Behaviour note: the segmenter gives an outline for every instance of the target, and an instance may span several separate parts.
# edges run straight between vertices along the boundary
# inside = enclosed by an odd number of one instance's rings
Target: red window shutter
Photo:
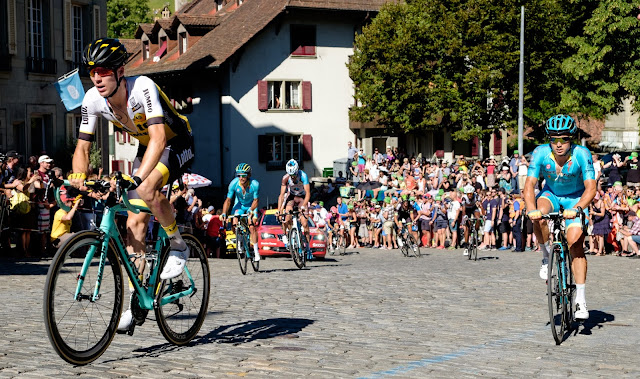
[[[502,135],[501,131],[496,131],[498,132],[494,132],[494,143],[493,154],[496,155],[501,155],[502,153]]]
[[[259,135],[258,138],[258,155],[259,153],[258,161],[261,163],[265,163],[269,161],[270,159],[269,143],[272,138],[271,136],[265,135]]]
[[[471,155],[474,156],[478,156],[478,146],[479,148],[478,137],[476,136],[474,136],[472,140],[471,149]]]
[[[305,47],[303,46],[298,46],[292,53],[292,55],[305,55]]]
[[[307,81],[303,81],[302,84],[302,106],[303,110],[311,110],[312,108],[312,95],[311,82]]]
[[[312,139],[312,135],[308,134],[304,134],[302,137],[303,147],[303,161],[307,161],[312,159],[313,147]]]
[[[308,55],[312,56],[316,54],[316,46],[304,46],[303,49],[303,55]]]
[[[258,81],[258,109],[261,111],[266,111],[268,108],[269,103],[268,92],[268,85],[267,81]]]

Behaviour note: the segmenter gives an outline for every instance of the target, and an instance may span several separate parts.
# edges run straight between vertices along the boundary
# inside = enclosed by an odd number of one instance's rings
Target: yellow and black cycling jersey
[[[147,146],[150,139],[148,125],[159,124],[164,124],[166,140],[170,141],[176,137],[191,137],[191,128],[187,118],[177,112],[161,89],[149,78],[145,76],[125,77],[124,79],[127,91],[127,111],[129,119],[125,121],[123,116],[116,113],[107,100],[99,94],[98,90],[94,87],[89,90],[84,97],[81,110],[82,118],[78,138],[87,141],[93,142],[97,118],[103,117],[112,122],[122,131],[139,140],[141,145]]]

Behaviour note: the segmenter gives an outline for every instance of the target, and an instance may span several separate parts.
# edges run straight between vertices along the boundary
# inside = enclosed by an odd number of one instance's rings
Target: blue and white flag
[[[82,103],[85,93],[79,74],[78,69],[72,71],[59,78],[55,85],[56,88],[67,110],[70,111],[79,107]]]

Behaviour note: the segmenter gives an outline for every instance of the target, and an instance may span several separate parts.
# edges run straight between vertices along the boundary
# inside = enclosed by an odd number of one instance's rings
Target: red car
[[[267,210],[261,217],[259,221],[258,234],[258,248],[261,256],[291,255],[285,247],[282,241],[283,229],[276,216],[275,217],[276,210]],[[310,245],[314,258],[322,259],[326,256],[327,243],[325,234],[317,229],[312,220],[308,220],[310,228],[310,232],[311,238]]]

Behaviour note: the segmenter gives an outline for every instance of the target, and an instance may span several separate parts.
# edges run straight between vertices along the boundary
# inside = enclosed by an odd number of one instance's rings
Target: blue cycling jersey
[[[551,146],[548,144],[539,146],[534,150],[528,170],[527,176],[532,177],[545,179],[545,187],[557,196],[566,196],[573,195],[579,197],[585,191],[584,181],[589,180],[595,180],[595,174],[591,154],[587,148],[577,145],[572,145],[570,149],[570,157],[558,173],[557,170],[557,164]]]
[[[250,179],[250,184],[246,192],[245,192],[239,182],[239,178],[235,177],[229,185],[228,189],[227,198],[231,199],[235,194],[235,201],[234,205],[239,203],[245,207],[249,207],[255,199],[259,199],[259,182],[254,179]]]

